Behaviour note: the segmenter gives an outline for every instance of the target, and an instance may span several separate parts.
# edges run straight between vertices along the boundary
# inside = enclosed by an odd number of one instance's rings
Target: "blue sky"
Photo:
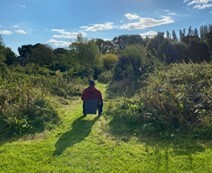
[[[212,0],[50,0],[0,0],[0,34],[3,38],[5,45],[17,53],[17,48],[23,45],[40,43],[49,45],[54,48],[59,47],[67,47],[71,42],[75,41],[78,34],[80,33],[85,37],[89,39],[100,38],[107,40],[123,34],[139,34],[142,36],[152,36],[159,32],[163,32],[175,30],[178,34],[179,29],[187,28],[191,26],[198,29],[202,25],[212,24]]]

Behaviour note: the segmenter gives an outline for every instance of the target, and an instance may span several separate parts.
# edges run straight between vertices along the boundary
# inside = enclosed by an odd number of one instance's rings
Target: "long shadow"
[[[114,116],[112,120],[109,122],[110,132],[111,134],[119,140],[125,141],[129,141],[132,137],[136,137],[138,138],[140,142],[144,143],[149,146],[156,147],[157,147],[163,150],[169,148],[171,148],[173,153],[177,154],[178,155],[190,155],[199,152],[204,152],[206,148],[207,147],[212,145],[211,140],[206,138],[195,137],[196,133],[192,132],[188,132],[182,131],[175,134],[172,133],[167,131],[161,131],[156,128],[153,127],[145,128],[137,122],[132,122],[127,119],[128,118],[123,119],[118,116]]]
[[[73,123],[70,129],[71,130],[69,130],[63,134],[62,134],[58,140],[55,145],[56,149],[53,154],[54,156],[59,155],[61,155],[65,149],[74,145],[75,144],[80,142],[84,140],[84,138],[88,136],[91,131],[92,127],[98,119],[98,117],[97,117],[92,120],[86,120],[82,118],[84,117],[78,117]]]

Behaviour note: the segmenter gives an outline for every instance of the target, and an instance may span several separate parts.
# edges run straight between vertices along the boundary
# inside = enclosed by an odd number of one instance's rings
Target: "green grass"
[[[212,150],[210,142],[194,141],[189,138],[183,138],[179,139],[175,138],[168,140],[159,140],[148,138],[143,139],[131,136],[131,138],[119,138],[109,133],[109,124],[105,114],[99,119],[94,115],[89,115],[85,118],[81,118],[81,100],[78,98],[71,100],[59,100],[53,97],[52,102],[57,109],[61,118],[61,124],[53,130],[37,134],[25,136],[17,140],[9,141],[2,141],[0,144],[0,173],[10,173],[14,172],[27,173],[41,172],[45,173],[52,172],[82,173],[93,172],[117,173],[122,172],[129,172],[156,173],[160,172],[183,173],[210,173],[212,169]],[[98,84],[98,88],[105,94],[106,85]]]

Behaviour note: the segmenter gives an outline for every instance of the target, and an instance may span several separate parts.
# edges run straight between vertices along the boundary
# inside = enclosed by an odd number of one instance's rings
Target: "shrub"
[[[107,54],[102,55],[103,65],[103,66],[106,70],[110,70],[115,66],[117,61],[118,61],[118,59],[117,55],[109,53]]]
[[[112,71],[105,71],[101,73],[98,77],[98,82],[105,83],[105,84],[110,82],[112,79]]]
[[[145,64],[146,53],[144,48],[142,46],[138,45],[130,45],[132,46],[128,46],[122,51],[118,61],[116,65],[114,70],[114,74],[113,79],[116,80],[132,79],[133,80],[137,75],[138,77],[141,71],[141,66]]]
[[[120,53],[121,55],[114,69],[113,80],[113,81],[120,80],[127,80],[134,85],[131,85],[131,87],[135,87],[138,86],[141,80],[145,80],[152,71],[154,71],[155,67],[160,66],[161,64],[156,58],[149,53],[147,51],[143,46],[139,45],[130,45],[132,46],[128,46]]]
[[[141,128],[148,129],[155,132],[176,131],[174,132],[189,130],[186,132],[203,132],[206,137],[211,137],[212,121],[211,114],[212,116],[212,93],[211,89],[212,83],[212,77],[211,79],[212,69],[211,64],[173,64],[161,70],[157,70],[152,74],[150,76],[147,81],[147,85],[140,90],[132,99],[123,99],[119,101],[115,108],[110,110],[113,116],[113,120],[118,119],[127,119],[128,124],[126,126],[130,124],[135,124],[130,128]],[[201,135],[200,133],[195,135]]]
[[[47,100],[36,92],[26,81],[18,79],[20,80],[18,81],[11,80],[6,83],[1,84],[0,89],[0,124],[1,128],[0,135],[5,135],[9,136],[13,135],[38,132],[42,131],[47,128],[59,122],[59,118],[56,112],[50,105]]]
[[[7,78],[5,77],[9,74],[9,70],[6,64],[1,62],[0,63],[0,78]]]
[[[140,94],[141,98],[145,104],[145,110],[151,114],[155,114],[154,118],[165,127],[170,128],[185,128],[190,129],[196,126],[211,126],[211,120],[210,116],[212,113],[212,106],[211,102],[212,98],[211,88],[212,84],[211,76],[212,72],[211,64],[172,64],[167,70],[157,71],[153,74],[151,76],[148,81],[148,86],[142,90]],[[156,116],[155,111],[157,114]]]

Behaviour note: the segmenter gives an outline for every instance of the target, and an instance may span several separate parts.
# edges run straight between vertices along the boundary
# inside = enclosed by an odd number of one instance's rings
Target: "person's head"
[[[95,84],[96,83],[92,80],[89,80],[89,86],[94,86]]]

